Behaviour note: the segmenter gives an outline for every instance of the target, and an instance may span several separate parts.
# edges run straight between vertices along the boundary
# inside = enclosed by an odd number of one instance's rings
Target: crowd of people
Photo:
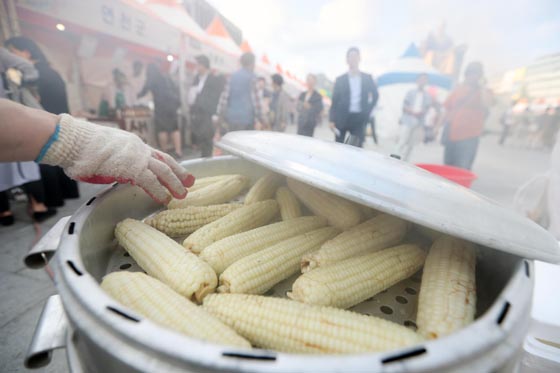
[[[285,131],[289,124],[297,124],[297,134],[312,137],[317,126],[327,118],[335,141],[360,147],[364,144],[369,123],[374,143],[378,142],[375,129],[375,107],[380,96],[373,76],[360,70],[360,49],[353,47],[346,52],[347,72],[335,79],[330,107],[325,108],[323,96],[316,90],[317,77],[312,74],[307,75],[305,91],[292,99],[284,89],[284,78],[279,73],[270,76],[271,90],[266,77],[255,74],[255,55],[249,51],[241,56],[239,69],[226,77],[213,69],[208,55],[195,56],[196,66],[186,99],[189,113],[181,113],[182,103],[179,87],[173,78],[153,62],[147,65],[135,60],[130,79],[118,67],[112,71],[112,86],[102,95],[97,117],[116,115],[130,107],[153,108],[153,121],[159,149],[171,154],[172,158],[145,145],[147,154],[143,168],[131,176],[128,168],[107,170],[99,174],[100,165],[95,166],[96,152],[121,153],[119,162],[128,157],[121,149],[108,149],[109,144],[119,147],[119,141],[131,141],[132,137],[123,137],[121,131],[96,126],[62,116],[56,129],[67,129],[62,123],[71,122],[85,135],[91,131],[104,142],[95,146],[83,145],[83,150],[90,158],[79,167],[74,167],[74,161],[47,158],[41,164],[44,154],[30,159],[3,157],[0,164],[0,225],[10,225],[15,222],[10,206],[9,191],[18,186],[27,196],[30,215],[34,221],[41,221],[53,215],[66,199],[79,197],[78,184],[70,178],[93,182],[106,182],[113,180],[133,182],[143,187],[157,200],[164,200],[167,195],[161,188],[174,188],[171,194],[180,195],[185,176],[179,174],[175,160],[184,156],[179,116],[187,116],[193,143],[203,157],[212,157],[214,147],[213,140],[229,131],[252,130]],[[399,124],[399,133],[394,153],[405,161],[409,161],[413,149],[418,143],[433,141],[439,137],[444,148],[443,164],[470,170],[473,165],[484,126],[495,99],[484,83],[483,65],[474,61],[466,67],[463,80],[450,93],[442,104],[427,90],[429,75],[418,73],[415,87],[405,94]],[[0,70],[4,81],[0,88],[0,99],[9,99],[31,108],[43,110],[56,116],[69,112],[68,101],[64,80],[52,66],[36,43],[26,37],[15,37],[5,41],[5,47],[0,49]],[[558,131],[560,111],[549,108],[537,119],[528,112],[514,113],[514,102],[502,116],[503,133],[499,141],[502,145],[517,127],[529,129],[537,126],[531,141],[551,148]],[[170,184],[160,185],[165,177]],[[56,138],[46,143],[58,143]],[[143,150],[138,143],[136,151]],[[31,119],[34,114],[25,113]],[[8,110],[18,111],[8,106]]]
[[[520,103],[517,101],[512,101],[509,107],[503,113],[500,119],[502,130],[499,141],[499,145],[504,145],[509,138],[513,138],[525,146],[534,149],[544,149],[549,150],[553,148],[560,129],[560,107],[556,107],[548,106],[540,111],[533,110],[527,104],[524,110],[519,110]]]

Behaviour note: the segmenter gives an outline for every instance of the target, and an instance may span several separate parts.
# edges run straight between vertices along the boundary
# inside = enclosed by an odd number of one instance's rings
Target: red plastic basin
[[[468,170],[456,167],[444,165],[430,164],[417,164],[415,165],[430,172],[436,174],[456,183],[469,188],[474,180],[478,177],[473,173]]]

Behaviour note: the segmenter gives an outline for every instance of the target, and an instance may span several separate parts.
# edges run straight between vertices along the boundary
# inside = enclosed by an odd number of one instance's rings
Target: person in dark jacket
[[[32,40],[25,37],[19,36],[8,39],[5,43],[6,47],[15,54],[20,56],[32,62],[40,75],[36,83],[37,92],[37,98],[44,110],[56,115],[70,112],[69,107],[65,82],[57,71],[53,69],[40,47]],[[79,198],[79,191],[77,182],[69,178],[60,167],[47,165],[40,165],[41,178],[43,182],[45,194],[45,205],[51,207],[58,207],[64,205],[64,199],[68,199]]]
[[[347,52],[346,57],[349,68],[348,73],[341,75],[336,79],[333,91],[331,108],[329,113],[330,127],[336,133],[335,141],[343,143],[346,139],[346,134],[350,133],[351,137],[350,142],[361,147],[364,141],[365,127],[370,114],[377,102],[378,98],[378,91],[375,83],[371,75],[359,71],[360,53],[359,49],[355,47],[351,47]]]
[[[157,134],[159,147],[164,151],[168,151],[169,140],[171,136],[174,150],[172,154],[175,158],[183,157],[180,133],[178,127],[178,115],[177,111],[180,105],[180,101],[178,88],[174,83],[169,76],[161,72],[157,65],[152,63],[147,66],[146,77],[146,81],[142,91],[136,96],[140,98],[151,92],[154,103],[154,124]]]
[[[195,58],[197,62],[197,73],[189,94],[189,98],[191,105],[191,118],[193,134],[200,148],[202,157],[211,157],[213,148],[214,126],[212,121],[212,117],[216,112],[217,105],[225,82],[222,77],[214,75],[210,70],[210,61],[208,57],[204,55],[200,55]]]
[[[298,127],[297,134],[305,136],[313,137],[315,127],[320,121],[323,108],[323,100],[321,95],[315,90],[316,78],[314,74],[308,74],[307,79],[307,91],[300,94],[297,105],[298,117]]]

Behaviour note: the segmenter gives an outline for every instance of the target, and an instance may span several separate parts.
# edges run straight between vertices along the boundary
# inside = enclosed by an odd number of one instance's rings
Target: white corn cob
[[[302,215],[301,211],[301,207],[299,202],[296,197],[290,189],[284,186],[282,186],[277,189],[276,194],[276,200],[279,206],[281,217],[283,221],[288,220],[300,217]]]
[[[249,178],[241,175],[233,175],[230,177],[225,177],[222,179],[187,194],[187,196],[183,199],[177,199],[173,198],[169,203],[167,207],[170,209],[182,208],[190,206],[204,206],[225,203],[230,201],[241,193],[248,185]]]
[[[278,222],[226,237],[208,246],[202,250],[199,257],[207,262],[218,274],[222,273],[225,269],[235,262],[243,258],[267,247],[289,238],[321,227],[326,225],[326,219],[315,216],[309,216],[294,219],[287,221]]]
[[[226,215],[242,206],[241,204],[219,204],[221,205],[199,206],[190,206],[185,208],[166,210],[159,213],[152,217],[145,220],[146,223],[171,237],[177,237],[184,236],[193,232],[205,225],[210,223]]]
[[[177,331],[192,337],[224,345],[246,348],[251,348],[250,343],[217,318],[205,310],[186,299],[158,280],[140,272],[123,272],[112,273],[104,277],[100,287],[107,293],[125,306],[152,321],[163,326]]]
[[[288,178],[288,186],[303,204],[316,215],[325,217],[330,225],[340,229],[345,230],[358,224],[361,219],[361,212],[359,206],[342,198],[315,188],[293,179]]]
[[[196,190],[200,189],[209,185],[227,178],[231,178],[235,176],[237,176],[233,174],[224,174],[222,175],[212,176],[200,178],[196,177],[194,185],[189,188],[188,187],[189,192],[193,192]]]
[[[466,241],[444,235],[434,242],[427,256],[423,272],[419,296],[417,319],[418,333],[429,339],[435,339],[449,334],[471,323],[474,319],[476,308],[476,280],[475,276],[476,256],[474,245]]]
[[[290,298],[304,303],[342,308],[348,308],[361,302],[411,276],[421,268],[425,258],[425,252],[415,245],[401,245],[395,247],[352,258],[307,272],[298,278],[292,286],[292,292],[287,294]]]
[[[306,272],[315,268],[332,264],[351,257],[372,252],[392,246],[401,242],[405,235],[407,230],[407,223],[403,220],[393,216],[385,214],[381,214],[342,233],[333,239],[326,242],[322,246],[318,251],[304,256],[301,263],[302,272]]]
[[[213,222],[202,227],[194,232],[183,241],[183,246],[189,250],[198,254],[205,248],[211,244],[223,238],[261,226],[266,224],[276,216],[278,212],[278,206],[275,200],[267,200],[244,206]]]
[[[118,241],[144,271],[168,285],[180,294],[191,300],[201,301],[207,294],[213,292],[217,285],[217,276],[210,266],[195,255],[184,250],[182,246],[169,237],[146,224],[133,219],[126,219],[116,225],[115,234]]]
[[[327,307],[313,306],[285,299],[243,294],[212,294],[205,298],[203,307],[231,327],[257,347],[292,353],[320,353],[331,354],[354,353],[384,351],[412,345],[422,341],[421,337],[404,326],[372,316],[368,316],[348,311]]]
[[[274,173],[270,173],[258,179],[256,183],[250,188],[245,197],[244,202],[246,204],[250,204],[261,201],[267,200],[273,198],[278,185],[282,180],[282,176]]]
[[[333,227],[326,227],[308,232],[280,242],[241,259],[230,266],[223,272],[219,278],[220,285],[217,290],[223,292],[254,294],[263,294],[275,285],[299,271],[301,256],[318,248],[323,242],[336,235],[339,231]]]

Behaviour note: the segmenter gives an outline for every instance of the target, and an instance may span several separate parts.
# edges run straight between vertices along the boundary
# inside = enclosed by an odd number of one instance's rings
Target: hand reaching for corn
[[[190,187],[194,182],[194,178],[171,157],[146,145],[138,136],[121,130],[100,126],[75,119],[69,115],[63,114],[55,131],[41,152],[37,160],[43,163],[61,166],[70,177],[87,182],[101,184],[107,184],[117,181],[121,183],[128,183],[139,186],[155,200],[161,203],[167,203],[170,199],[169,193],[176,198],[184,198],[187,193],[186,187]]]

